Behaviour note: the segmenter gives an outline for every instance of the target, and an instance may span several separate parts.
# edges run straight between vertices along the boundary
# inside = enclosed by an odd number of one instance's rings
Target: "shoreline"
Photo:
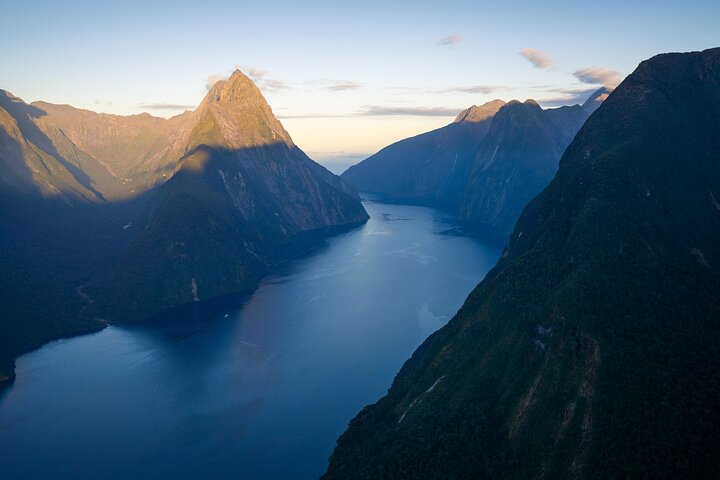
[[[36,351],[53,342],[97,333],[112,325],[135,325],[145,323],[162,322],[170,315],[179,310],[185,310],[191,307],[206,313],[216,310],[236,307],[238,300],[244,301],[255,291],[267,274],[267,271],[251,289],[233,292],[197,301],[192,301],[169,307],[151,315],[132,321],[115,323],[93,318],[90,322],[96,322],[97,326],[65,332],[61,334],[6,358],[0,358],[0,397],[13,385],[16,379],[16,362],[18,358]],[[369,217],[363,221],[323,227],[298,233],[287,242],[277,249],[274,261],[268,265],[268,269],[291,260],[311,255],[318,249],[322,247],[324,242],[331,238],[351,231],[367,223]]]

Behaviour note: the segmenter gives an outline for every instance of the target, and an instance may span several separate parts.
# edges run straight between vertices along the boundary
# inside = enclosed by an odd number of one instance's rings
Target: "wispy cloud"
[[[358,114],[364,116],[417,116],[438,117],[453,116],[463,109],[459,108],[435,107],[407,107],[385,106],[372,105],[367,107]]]
[[[583,104],[598,88],[593,88],[585,89],[579,88],[577,89],[561,89],[549,90],[550,93],[555,92],[557,95],[546,97],[541,97],[536,101],[544,107],[556,107],[570,105]]]
[[[550,67],[552,62],[551,58],[543,51],[530,48],[524,48],[518,53],[530,62],[534,67],[542,69],[546,69]]]
[[[257,81],[255,82],[261,90],[268,91],[277,91],[286,90],[290,88],[285,82],[279,80],[273,79],[268,78],[261,81]]]
[[[436,45],[451,48],[453,48],[461,42],[463,41],[462,35],[452,34],[437,41]]]
[[[286,114],[282,113],[277,113],[277,118],[281,120],[290,119],[300,119],[323,118],[341,118],[354,117],[360,115],[357,113],[325,113],[309,112],[307,113],[299,113],[295,114],[291,113]]]
[[[291,90],[299,91],[297,90],[338,91],[343,91],[356,90],[362,88],[363,84],[359,82],[348,80],[312,79],[305,80],[298,82],[287,82],[273,77],[269,71],[257,68],[253,66],[236,64],[233,69],[238,69],[246,75],[264,92],[273,92]],[[215,74],[208,76],[205,82],[205,87],[207,91],[218,81],[227,79],[231,72],[230,71],[225,74]]]
[[[447,89],[440,91],[440,93],[455,92],[477,94],[488,94],[500,90],[507,90],[509,87],[505,87],[496,85],[473,85],[469,86],[465,86],[451,87]]]
[[[263,79],[267,76],[268,72],[267,71],[258,69],[251,66],[244,67],[239,65],[235,66],[240,69],[252,79],[255,81],[259,81]]]
[[[235,68],[239,69],[249,77],[262,91],[277,91],[289,89],[289,87],[285,82],[269,77],[268,72],[251,66],[235,65]],[[208,76],[205,82],[205,86],[206,90],[210,90],[214,84],[221,80],[228,79],[229,73],[227,74],[213,74]]]
[[[363,85],[357,82],[347,81],[339,81],[327,87],[327,90],[334,91],[340,91],[355,90],[361,88]]]
[[[434,117],[452,117],[464,109],[463,108],[433,107],[424,106],[416,107],[409,106],[407,107],[376,105],[369,105],[353,112],[335,113],[313,113],[291,114],[278,114],[278,118],[284,119],[323,118],[344,118],[368,116],[375,116],[379,117],[390,116],[411,116]]]
[[[212,74],[207,77],[205,81],[205,88],[208,92],[212,87],[214,85],[219,81],[223,80],[227,78],[227,75],[217,74]]]
[[[600,84],[608,88],[613,89],[619,84],[622,78],[620,73],[616,71],[602,67],[589,67],[577,70],[573,74],[577,79],[584,83],[591,84]]]
[[[168,103],[142,103],[137,105],[137,107],[144,110],[151,110],[155,111],[168,110],[191,110],[195,108],[195,105],[191,105]]]
[[[275,79],[269,77],[269,72],[250,66],[242,66],[238,65],[235,67],[239,68],[252,79],[261,90],[268,91],[279,91],[288,89],[289,87],[285,82]]]

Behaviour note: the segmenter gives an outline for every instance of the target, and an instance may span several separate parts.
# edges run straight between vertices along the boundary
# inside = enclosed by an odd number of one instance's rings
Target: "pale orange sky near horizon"
[[[371,154],[392,142],[446,125],[460,110],[498,98],[506,101],[533,98],[545,107],[579,103],[601,85],[618,82],[645,59],[662,52],[700,50],[720,45],[720,1],[693,0],[680,4],[668,0],[628,2],[609,0],[601,4],[560,0],[550,2],[471,0],[451,0],[447,2],[367,0],[361,4],[309,0],[301,3],[279,0],[273,4],[211,0],[206,2],[129,0],[124,2],[27,0],[4,4],[0,24],[0,43],[13,47],[0,49],[0,87],[29,102],[40,100],[103,112],[127,115],[145,111],[164,118],[198,106],[206,91],[206,85],[240,68],[254,80],[298,146],[319,162],[342,162]]]

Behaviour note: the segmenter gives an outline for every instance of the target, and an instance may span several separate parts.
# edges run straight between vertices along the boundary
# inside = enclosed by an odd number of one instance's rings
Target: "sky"
[[[238,68],[254,79],[297,145],[315,159],[337,172],[397,140],[446,125],[462,109],[497,98],[505,100],[533,98],[545,107],[579,103],[601,85],[615,86],[643,60],[662,52],[702,50],[720,45],[720,1],[533,1],[295,1],[167,1],[3,0],[0,20],[0,87],[29,102],[39,100],[121,115],[145,112],[166,118],[199,105],[209,85]]]

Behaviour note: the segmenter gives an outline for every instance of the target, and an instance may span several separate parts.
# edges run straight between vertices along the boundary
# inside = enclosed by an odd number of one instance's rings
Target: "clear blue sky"
[[[575,102],[603,81],[612,83],[630,73],[641,60],[661,52],[699,50],[720,45],[720,1],[653,2],[643,1],[566,2],[480,1],[284,1],[264,2],[218,1],[25,1],[3,2],[0,19],[0,86],[28,101],[42,100],[106,112],[127,114],[145,111],[166,117],[197,105],[206,91],[206,84],[238,67],[252,75],[296,142],[318,160],[330,161],[366,155],[395,140],[448,123],[458,110],[496,98],[534,98],[547,106]]]

